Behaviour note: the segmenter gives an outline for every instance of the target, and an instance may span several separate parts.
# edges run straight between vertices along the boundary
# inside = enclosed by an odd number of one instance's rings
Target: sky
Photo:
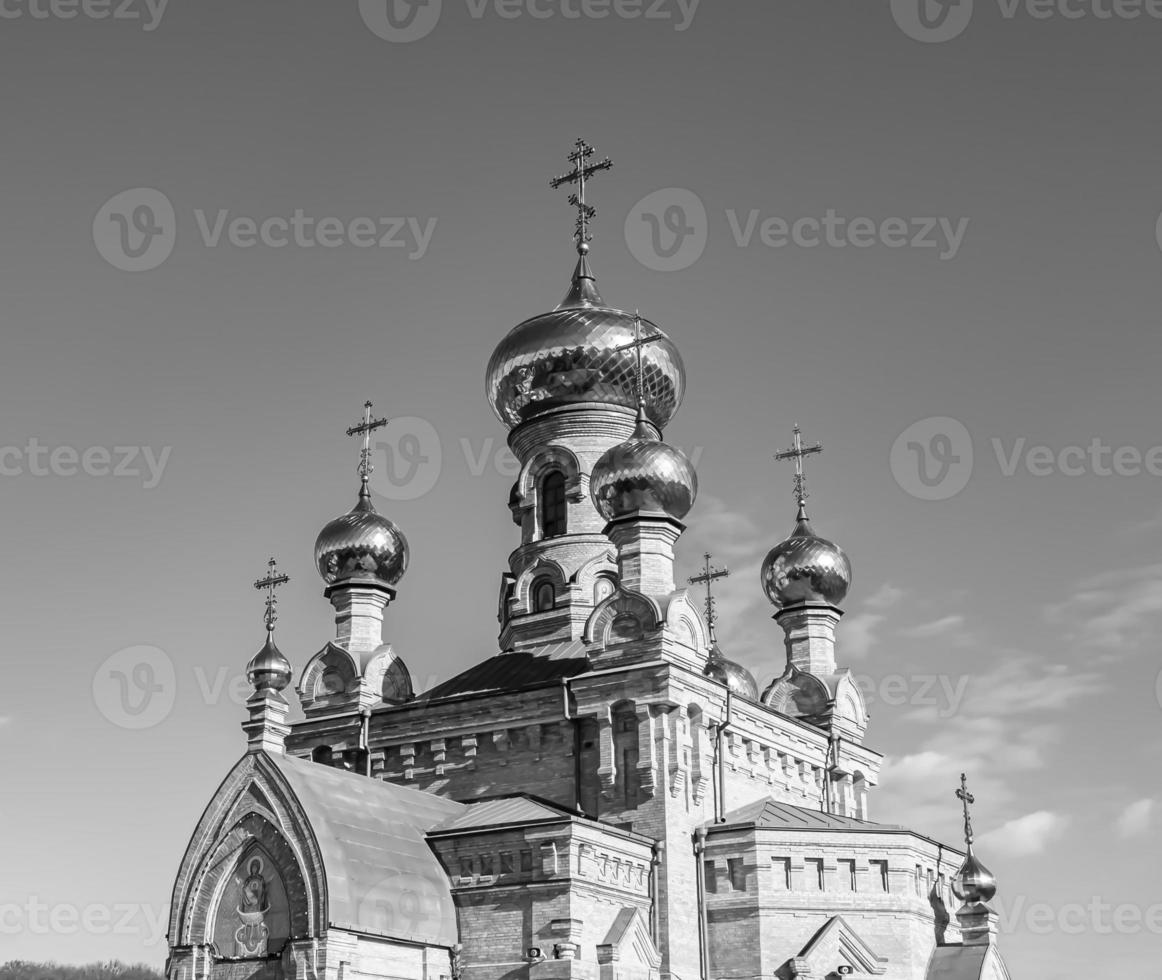
[[[855,568],[837,653],[864,686],[872,718],[867,743],[887,756],[870,815],[959,841],[958,774],[965,770],[975,793],[979,854],[1000,878],[1001,949],[1020,980],[1152,974],[1162,936],[1158,881],[1160,667],[1155,639],[1162,619],[1162,433],[1158,426],[1162,249],[1158,54],[1162,12],[1145,0],[830,0],[753,4],[667,0],[438,0],[389,12],[385,2],[2,0],[0,10],[4,179],[0,184],[0,505],[5,530],[0,592],[5,678],[0,687],[0,957],[164,962],[165,907],[178,863],[200,811],[243,748],[243,667],[263,641],[261,597],[251,587],[273,553],[292,580],[280,593],[279,644],[299,670],[333,628],[311,556],[316,531],[355,501],[357,448],[345,435],[368,398],[393,421],[375,442],[377,504],[408,534],[413,560],[385,629],[424,688],[495,652],[498,578],[519,538],[506,507],[513,462],[483,395],[487,357],[512,325],[559,302],[574,264],[566,193],[548,188],[578,135],[616,163],[592,182],[594,267],[605,299],[660,323],[684,354],[688,395],[665,437],[695,457],[702,490],[679,548],[679,576],[695,574],[705,549],[733,573],[719,584],[722,645],[765,682],[781,668],[782,639],[757,582],[762,557],[792,526],[791,472],[771,456],[791,443],[793,423],[826,450],[807,462],[814,527],[846,549]]]

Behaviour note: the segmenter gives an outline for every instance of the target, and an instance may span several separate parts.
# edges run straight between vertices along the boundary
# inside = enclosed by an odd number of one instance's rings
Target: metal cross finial
[[[586,202],[586,182],[592,175],[612,168],[612,161],[607,157],[594,164],[587,164],[587,160],[593,155],[594,149],[582,139],[576,139],[573,152],[566,158],[573,164],[573,169],[569,172],[551,179],[550,186],[555,189],[567,183],[577,185],[577,189],[569,198],[569,204],[578,210],[574,236],[578,252],[583,255],[588,251],[588,243],[592,238],[588,231],[589,221],[596,215],[596,210]]]
[[[711,555],[708,551],[704,556],[703,573],[688,578],[689,584],[705,584],[706,588],[705,606],[707,622],[712,645],[715,641],[715,630],[717,618],[716,605],[712,585],[715,580],[731,575],[729,568],[717,569],[711,563]]]
[[[363,443],[360,462],[358,467],[364,490],[367,486],[374,468],[371,459],[370,437],[373,431],[388,424],[388,420],[384,418],[372,419],[372,401],[366,401],[364,408],[364,419],[361,423],[346,430],[348,436],[363,435]]]
[[[966,845],[971,848],[974,840],[971,818],[970,807],[975,801],[974,795],[968,791],[966,774],[962,773],[960,779],[960,788],[956,790],[956,797],[962,801],[963,807],[964,830]]]
[[[803,469],[803,458],[809,455],[821,453],[823,448],[821,444],[817,443],[811,446],[803,446],[799,424],[794,425],[794,444],[793,448],[776,453],[774,458],[779,461],[795,459],[795,468],[794,489],[798,503],[802,506],[807,498],[806,481]]]
[[[265,621],[268,633],[274,633],[274,624],[277,619],[276,605],[277,601],[275,591],[278,586],[289,582],[289,576],[278,572],[275,558],[271,557],[268,562],[268,572],[265,577],[256,581],[253,586],[259,590],[265,589],[267,593],[265,604],[266,608]]]

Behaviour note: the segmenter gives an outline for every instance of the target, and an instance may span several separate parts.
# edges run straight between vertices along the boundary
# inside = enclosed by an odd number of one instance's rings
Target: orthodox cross
[[[577,184],[577,189],[569,198],[569,204],[577,210],[577,215],[574,238],[577,244],[578,253],[584,254],[588,249],[588,243],[591,239],[588,229],[589,221],[596,215],[596,210],[586,202],[586,183],[589,178],[600,171],[609,170],[613,165],[611,160],[607,157],[595,164],[588,164],[587,160],[594,154],[595,150],[582,139],[576,139],[573,152],[566,159],[573,164],[573,169],[569,172],[551,179],[550,186],[555,189],[565,184]]]
[[[264,619],[268,633],[274,633],[274,624],[277,618],[276,606],[277,602],[275,591],[277,587],[289,582],[289,576],[278,572],[275,558],[271,557],[268,562],[268,572],[265,577],[256,581],[253,586],[259,590],[265,589],[267,593],[265,601],[266,610]]]
[[[817,443],[811,446],[802,446],[801,431],[799,425],[795,423],[794,430],[794,444],[793,448],[776,453],[774,459],[780,461],[795,459],[795,470],[794,487],[796,496],[800,506],[804,503],[808,495],[806,491],[806,481],[803,469],[803,459],[809,455],[821,453],[823,448],[821,444]]]
[[[636,350],[636,394],[639,408],[644,408],[643,351],[646,345],[657,342],[664,339],[660,331],[646,337],[642,336],[640,315],[635,313],[634,320],[635,340],[610,350],[609,355],[632,349]]]
[[[970,805],[976,801],[974,795],[968,791],[966,774],[962,773],[960,778],[961,786],[956,791],[956,797],[962,801],[963,808],[964,828],[965,838],[967,846],[971,848],[974,839],[971,820]]]
[[[729,576],[731,571],[727,568],[717,569],[711,563],[711,555],[708,551],[704,556],[703,572],[688,579],[690,584],[706,584],[706,595],[705,602],[706,616],[711,642],[715,642],[715,628],[717,617],[715,600],[712,585],[715,580]]]
[[[374,469],[371,459],[370,437],[373,431],[388,424],[388,420],[384,418],[372,419],[372,402],[366,401],[364,408],[364,418],[361,423],[346,430],[348,436],[363,435],[363,444],[360,463],[358,467],[364,489],[366,489],[370,476]]]

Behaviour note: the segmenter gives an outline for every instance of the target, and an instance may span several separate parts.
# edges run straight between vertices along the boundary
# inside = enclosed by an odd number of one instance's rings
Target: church
[[[785,669],[765,690],[716,643],[713,583],[722,573],[707,558],[694,593],[674,580],[675,548],[697,496],[697,473],[688,458],[662,438],[684,395],[685,368],[675,345],[655,323],[605,303],[590,265],[588,179],[611,165],[580,140],[553,186],[572,185],[577,262],[561,304],[518,325],[499,341],[486,370],[486,394],[521,467],[506,504],[520,539],[499,582],[497,654],[426,691],[415,692],[405,656],[383,638],[409,560],[408,540],[370,492],[372,405],[349,432],[364,445],[355,504],[318,533],[314,559],[334,615],[334,633],[298,673],[295,721],[285,694],[296,673],[275,642],[277,566],[255,585],[266,592],[266,642],[249,663],[245,753],[225,777],[196,825],[174,882],[168,937],[168,980],[717,980],[872,977],[888,980],[1008,980],[997,942],[996,881],[973,851],[970,792],[960,777],[966,843],[954,847],[870,817],[883,757],[865,742],[868,718],[862,693],[842,663],[841,618],[853,571],[845,551],[817,533],[807,513],[803,458],[819,450],[800,438],[781,457],[794,463],[797,506],[786,539],[773,541],[757,583],[774,609],[771,644],[785,647]]]

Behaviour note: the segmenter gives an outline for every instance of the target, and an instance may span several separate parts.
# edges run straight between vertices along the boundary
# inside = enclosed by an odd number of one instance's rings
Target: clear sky
[[[387,19],[382,2],[132,0],[119,8],[5,0],[0,5],[4,181],[0,182],[0,503],[5,524],[0,596],[5,678],[0,687],[0,957],[164,961],[164,910],[176,867],[201,809],[243,747],[237,678],[262,639],[261,600],[251,587],[273,552],[293,581],[281,592],[280,646],[300,669],[332,629],[310,553],[317,529],[354,502],[356,447],[344,435],[367,399],[398,421],[376,446],[378,503],[409,535],[413,558],[386,630],[425,687],[495,652],[497,579],[518,536],[505,506],[512,473],[482,387],[487,356],[511,326],[559,301],[573,264],[566,196],[546,186],[579,134],[617,164],[593,183],[595,267],[605,299],[661,323],[685,356],[690,390],[666,438],[696,454],[702,489],[680,552],[681,576],[693,574],[706,547],[733,571],[720,587],[723,645],[766,682],[782,663],[781,637],[757,584],[762,554],[791,529],[790,471],[772,460],[798,422],[826,451],[808,462],[814,525],[846,548],[856,569],[839,651],[870,691],[870,744],[889,755],[871,816],[958,841],[957,774],[966,769],[976,790],[980,854],[999,876],[1003,950],[1019,980],[1155,973],[1162,928],[1158,904],[1159,631],[1162,607],[1162,431],[1158,423],[1161,20],[1133,2],[966,0],[958,7],[872,0],[585,5],[579,0],[448,0]],[[143,710],[134,693],[160,686]]]

